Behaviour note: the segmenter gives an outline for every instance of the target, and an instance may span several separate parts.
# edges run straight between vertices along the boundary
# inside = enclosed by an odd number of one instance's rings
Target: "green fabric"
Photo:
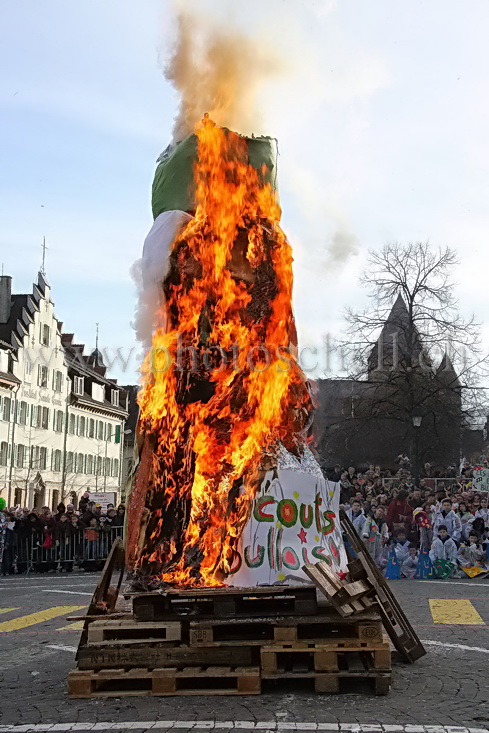
[[[441,579],[446,579],[451,577],[456,568],[455,564],[447,560],[443,560],[435,560],[433,564],[437,577]]]
[[[153,215],[155,220],[163,211],[180,210],[192,213],[196,209],[195,196],[195,189],[193,177],[193,167],[197,157],[197,135],[191,134],[180,143],[167,159],[159,163],[156,170],[152,188],[152,205]],[[270,183],[276,190],[277,160],[277,151],[276,142],[273,138],[265,137],[246,138],[249,164],[261,172],[264,164],[266,168],[266,172],[263,178],[265,182]]]

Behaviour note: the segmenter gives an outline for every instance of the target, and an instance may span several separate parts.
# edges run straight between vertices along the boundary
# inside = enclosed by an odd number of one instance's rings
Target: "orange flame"
[[[247,161],[246,140],[217,126],[206,118],[198,131],[198,159],[194,172],[197,206],[194,218],[173,245],[171,260],[174,274],[165,284],[165,328],[156,329],[143,369],[144,381],[139,400],[141,411],[140,428],[153,445],[153,494],[160,509],[153,513],[151,528],[151,550],[142,549],[137,561],[139,568],[154,562],[161,580],[178,585],[220,585],[231,568],[234,549],[248,518],[257,485],[262,456],[297,430],[297,415],[310,405],[305,380],[288,348],[292,329],[292,250],[279,226],[280,210],[274,190]],[[193,371],[189,366],[189,346],[200,356],[206,350],[207,363]],[[166,519],[177,505],[181,507],[176,526],[165,526]],[[183,345],[187,350],[183,359],[177,350]],[[192,396],[197,388],[198,398]]]

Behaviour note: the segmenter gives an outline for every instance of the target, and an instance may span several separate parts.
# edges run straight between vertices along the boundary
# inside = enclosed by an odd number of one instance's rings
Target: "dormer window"
[[[73,382],[73,393],[79,396],[83,396],[84,392],[84,378],[82,377],[75,376]]]
[[[93,384],[92,382],[92,398],[97,401],[100,402],[104,402],[104,396],[105,389],[104,391],[104,386],[94,382]]]
[[[111,392],[111,404],[114,406],[119,407],[119,391],[117,390],[112,389]]]

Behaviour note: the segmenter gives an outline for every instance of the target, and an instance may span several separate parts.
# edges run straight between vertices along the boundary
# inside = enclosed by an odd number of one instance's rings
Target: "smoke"
[[[344,223],[340,223],[339,227],[332,236],[327,247],[328,259],[328,264],[333,266],[344,264],[351,256],[358,255],[359,250],[358,245],[359,245],[357,237],[352,233]]]
[[[164,74],[179,94],[180,104],[173,128],[173,139],[176,143],[193,131],[206,112],[219,125],[226,126],[244,135],[263,132],[264,123],[260,93],[266,82],[284,71],[285,62],[276,49],[272,51],[262,30],[245,32],[210,14],[203,14],[175,2],[176,20],[176,43]]]

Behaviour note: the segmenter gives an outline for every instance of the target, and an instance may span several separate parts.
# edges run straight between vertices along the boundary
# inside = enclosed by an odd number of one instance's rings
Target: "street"
[[[353,729],[373,733],[378,730],[422,733],[425,729],[418,726],[435,726],[430,733],[441,733],[441,726],[489,730],[489,622],[488,581],[400,581],[390,584],[428,651],[428,655],[413,665],[404,664],[393,653],[393,688],[387,697],[375,697],[366,687],[348,694],[318,696],[305,689],[278,688],[260,696],[230,696],[157,698],[135,697],[83,700],[67,699],[66,675],[74,666],[74,651],[78,643],[81,622],[68,622],[65,617],[83,612],[91,597],[97,578],[96,574],[50,575],[0,578],[0,658],[1,708],[0,733],[8,731],[171,730],[318,730],[343,731]]]

